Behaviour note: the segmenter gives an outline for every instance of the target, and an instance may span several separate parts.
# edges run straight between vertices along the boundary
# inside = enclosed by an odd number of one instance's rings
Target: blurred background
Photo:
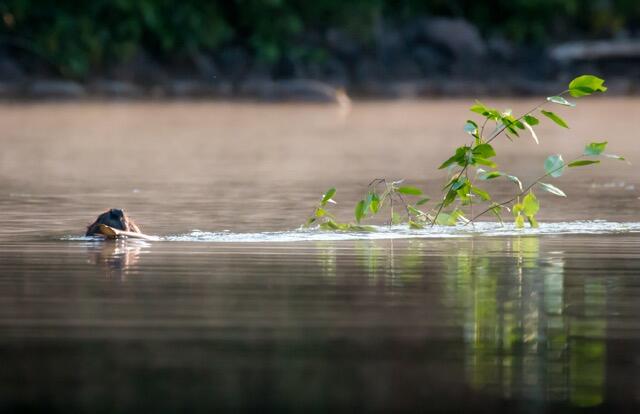
[[[524,95],[554,92],[576,73],[588,72],[607,77],[611,91],[620,94],[637,93],[640,76],[640,2],[636,0],[403,0],[306,1],[302,0],[241,0],[211,1],[189,0],[94,0],[89,2],[33,0],[0,1],[0,97],[23,98],[102,96],[111,97],[211,97],[271,100],[332,100],[335,90],[344,90],[351,96],[374,97],[406,97],[472,95]]]

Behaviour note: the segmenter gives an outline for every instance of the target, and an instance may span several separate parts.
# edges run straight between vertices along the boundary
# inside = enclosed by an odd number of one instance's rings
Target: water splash
[[[516,229],[512,223],[502,225],[492,222],[479,222],[474,225],[442,226],[428,227],[424,229],[409,229],[406,225],[386,226],[371,226],[377,231],[367,232],[336,232],[322,231],[318,229],[299,229],[287,231],[247,233],[219,232],[211,232],[196,230],[184,234],[170,235],[158,238],[162,241],[185,242],[242,243],[280,242],[329,241],[364,240],[409,239],[446,238],[459,238],[479,236],[501,236],[583,234],[599,234],[640,233],[640,222],[613,222],[602,220],[590,221],[553,222],[541,223],[539,228]],[[89,241],[100,240],[91,237],[79,236],[64,236],[62,240],[83,241]]]
[[[640,222],[629,222],[623,223],[600,220],[582,221],[543,223],[536,229],[527,228],[523,229],[516,229],[512,223],[503,225],[491,222],[480,222],[472,226],[436,226],[423,229],[409,229],[406,225],[388,226],[373,226],[377,230],[373,232],[328,232],[315,229],[300,229],[288,231],[251,233],[209,232],[197,230],[184,234],[165,236],[162,240],[173,241],[206,242],[233,242],[237,243],[248,242],[290,242],[313,241],[368,240],[393,239],[428,238],[453,238],[479,236],[553,235],[566,234],[604,234],[640,232]]]

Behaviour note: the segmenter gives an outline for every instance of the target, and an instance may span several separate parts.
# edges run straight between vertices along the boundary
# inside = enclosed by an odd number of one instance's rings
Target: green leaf
[[[605,157],[614,159],[622,161],[626,161],[627,160],[623,157],[618,155],[612,154],[603,154]]]
[[[463,130],[469,134],[473,134],[472,135],[476,133],[478,128],[477,124],[473,121],[471,120],[467,120],[464,126]]]
[[[372,213],[376,214],[378,211],[380,207],[380,200],[379,196],[375,193],[371,192],[368,194],[367,203]]]
[[[457,148],[455,154],[443,163],[438,169],[443,169],[455,163],[461,166],[465,164],[465,158],[468,151],[470,147],[466,146],[462,146]]]
[[[356,205],[354,212],[355,218],[357,223],[360,223],[361,219],[365,216],[366,210],[366,204],[364,200],[360,200]]]
[[[550,102],[566,106],[575,107],[575,104],[568,101],[565,98],[561,96],[550,96],[552,97],[547,97],[547,100]]]
[[[500,113],[496,109],[490,108],[486,106],[479,101],[475,101],[477,102],[470,108],[471,111],[479,114],[489,119],[497,119],[500,117]]]
[[[409,225],[410,229],[423,229],[424,227],[423,225],[413,221],[409,221]]]
[[[474,186],[471,187],[471,192],[472,192],[479,196],[482,200],[487,201],[491,199],[491,197],[488,192],[487,192],[484,190]]]
[[[364,199],[364,205],[363,207],[365,214],[370,210],[372,198],[372,192],[368,192],[366,197]]]
[[[316,220],[316,218],[314,217],[310,217],[307,221],[305,225],[305,227],[307,227],[314,223]]]
[[[531,191],[523,199],[523,212],[527,217],[535,216],[538,212],[540,207],[539,202],[535,196]]]
[[[521,214],[521,213],[524,209],[524,205],[522,203],[518,203],[513,205],[512,212],[514,216],[515,217],[516,217]]]
[[[483,104],[479,101],[475,101],[477,102],[475,104],[471,106],[470,111],[483,115],[489,111],[489,109]]]
[[[477,176],[481,180],[488,180],[500,177],[504,177],[517,184],[522,192],[522,184],[518,177],[511,175],[505,173],[500,171],[491,171],[487,172],[483,171]]]
[[[478,156],[482,158],[486,158],[487,159],[495,156],[496,154],[495,150],[493,148],[490,144],[484,143],[485,144],[480,144],[476,146],[472,149],[472,153],[474,156]]]
[[[394,224],[400,224],[402,221],[402,217],[397,213],[395,211],[392,215],[391,219],[391,223]]]
[[[321,224],[320,225],[320,229],[325,230],[339,230],[340,228],[340,226],[332,220],[329,220]]]
[[[528,220],[531,227],[534,228],[538,228],[539,226],[538,222],[537,221],[534,216],[527,216],[527,220]]]
[[[594,142],[590,143],[585,147],[584,151],[584,155],[592,156],[596,156],[602,154],[606,148],[606,144],[609,142],[606,141],[602,142]]]
[[[524,226],[524,219],[522,215],[519,215],[515,217],[515,224],[516,228],[523,228]]]
[[[531,115],[525,115],[524,118],[525,121],[528,125],[533,126],[539,124],[539,120],[535,117]]]
[[[450,225],[454,225],[459,221],[465,222],[465,223],[470,221],[465,217],[463,212],[459,209],[455,209],[451,214],[451,217],[449,221]]]
[[[539,182],[538,185],[544,190],[555,195],[563,197],[566,197],[566,194],[561,190],[557,187],[553,185],[547,183]]]
[[[572,80],[569,85],[569,91],[572,97],[580,97],[589,95],[595,92],[604,92],[608,89],[604,84],[604,80],[595,76],[589,75],[582,75]]]
[[[550,119],[558,125],[565,128],[569,128],[569,127],[565,121],[560,117],[556,114],[550,111],[541,110],[541,113]]]
[[[600,161],[598,160],[579,160],[571,162],[566,166],[570,167],[576,167],[583,166],[600,163]]]
[[[404,187],[399,187],[396,191],[399,193],[409,195],[422,195],[422,191],[419,189],[415,187],[409,186],[402,186]]]
[[[464,186],[467,181],[467,178],[465,177],[460,177],[452,182],[451,190],[456,191]]]
[[[490,171],[488,172],[484,172],[478,175],[479,180],[488,180],[503,176],[505,174],[499,171]]]
[[[436,224],[441,225],[450,225],[451,215],[450,215],[446,213],[440,213],[436,219]]]
[[[430,202],[430,198],[426,197],[421,199],[417,202],[416,201],[416,205],[418,205],[419,206],[424,204],[428,202],[429,200]]]
[[[560,154],[556,154],[548,157],[545,161],[544,166],[546,173],[555,178],[559,177],[563,174],[565,166],[563,158]]]
[[[485,201],[490,200],[491,200],[491,196],[485,191],[481,188],[475,186],[471,186],[471,192],[475,194]]]
[[[455,201],[455,200],[458,195],[458,193],[454,190],[449,190],[446,195],[442,203],[442,207],[446,207]]]
[[[319,225],[320,229],[328,231],[347,231],[364,232],[368,232],[375,231],[375,227],[367,226],[356,225],[345,223],[337,223],[333,220],[329,220]]]
[[[372,232],[376,231],[375,227],[363,225],[343,224],[345,225],[340,225],[340,230],[358,232]]]
[[[514,128],[516,127],[518,122],[513,116],[509,115],[507,116],[501,117],[500,121],[506,130],[510,133],[516,136],[519,136],[518,131]],[[524,129],[524,125],[521,125],[523,130]]]
[[[523,186],[521,181],[520,181],[518,177],[511,175],[506,175],[507,178],[511,181],[516,183],[521,191],[523,190]]]
[[[327,214],[326,210],[325,210],[321,208],[317,208],[315,212],[315,216],[319,218],[325,216]]]
[[[328,189],[323,196],[320,204],[323,206],[327,204],[327,202],[329,202],[335,194],[337,189],[333,188]]]
[[[479,157],[474,157],[473,160],[474,160],[474,164],[478,164],[488,166],[492,168],[494,168],[497,166],[495,162]]]

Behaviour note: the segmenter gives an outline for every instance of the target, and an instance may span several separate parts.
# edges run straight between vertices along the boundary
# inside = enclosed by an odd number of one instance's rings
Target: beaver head
[[[137,225],[126,215],[122,209],[117,209],[113,208],[99,215],[95,222],[87,227],[86,235],[88,236],[100,234],[99,226],[103,224],[116,229],[139,233],[141,232]]]

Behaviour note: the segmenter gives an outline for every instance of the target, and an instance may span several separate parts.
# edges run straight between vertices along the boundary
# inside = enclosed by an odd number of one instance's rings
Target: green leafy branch
[[[594,142],[587,145],[581,155],[566,164],[560,154],[551,155],[544,162],[545,173],[525,188],[517,176],[498,170],[494,159],[497,154],[491,143],[503,134],[512,142],[526,129],[538,145],[539,139],[534,129],[540,122],[538,113],[562,128],[569,128],[567,122],[557,114],[542,108],[549,103],[574,108],[574,103],[567,100],[566,95],[577,98],[608,90],[603,79],[590,75],[583,75],[572,80],[565,91],[547,98],[522,115],[515,117],[510,110],[502,111],[487,106],[478,101],[469,110],[485,118],[480,126],[474,120],[467,120],[463,129],[471,138],[471,143],[456,148],[454,154],[444,161],[438,168],[454,171],[442,189],[442,200],[429,210],[422,210],[429,200],[419,188],[402,185],[403,181],[389,181],[383,178],[374,179],[368,186],[366,194],[357,203],[354,209],[355,224],[338,223],[333,215],[329,214],[325,208],[336,192],[333,188],[326,192],[307,223],[307,227],[320,219],[320,229],[337,230],[372,230],[367,226],[360,225],[363,220],[375,216],[385,208],[389,213],[388,224],[399,224],[405,222],[412,228],[422,228],[427,225],[439,225],[472,224],[480,217],[490,212],[502,223],[502,209],[512,211],[516,227],[524,227],[525,218],[533,228],[538,226],[536,216],[540,209],[540,204],[533,191],[537,187],[558,196],[567,197],[558,187],[541,181],[547,177],[558,178],[567,169],[601,163],[599,159],[591,159],[600,156],[621,160],[625,160],[621,156],[603,153],[608,142]],[[517,186],[516,194],[504,202],[495,202],[488,191],[476,185],[474,180],[487,181],[501,177],[507,179]],[[486,126],[491,123],[495,124],[494,130],[486,139],[484,133]],[[474,206],[485,205],[480,213],[474,215]],[[407,202],[414,197],[421,197],[413,203]],[[465,210],[470,214],[470,220],[465,215]],[[470,174],[471,169],[475,169],[475,174]],[[488,166],[491,170],[487,171],[483,168]]]
[[[554,195],[562,197],[566,197],[564,191],[554,185],[542,182],[546,177],[558,178],[564,174],[566,168],[573,168],[596,164],[600,163],[600,160],[588,159],[584,159],[584,157],[595,157],[602,156],[619,160],[626,161],[625,158],[617,155],[604,153],[607,143],[608,142],[594,142],[587,145],[582,154],[576,157],[571,161],[567,163],[563,160],[562,155],[556,154],[547,157],[544,163],[545,174],[533,181],[530,185],[523,189],[520,184],[521,191],[515,196],[510,199],[500,203],[494,204],[477,215],[472,217],[471,222],[494,209],[502,208],[510,203],[517,202],[513,207],[513,212],[515,219],[516,227],[523,227],[524,223],[521,213],[523,212],[532,227],[538,227],[534,217],[537,213],[539,209],[539,204],[532,190],[536,186]],[[497,172],[499,175],[484,172],[486,179],[494,178],[502,174]],[[518,202],[523,195],[524,197],[523,203]]]

